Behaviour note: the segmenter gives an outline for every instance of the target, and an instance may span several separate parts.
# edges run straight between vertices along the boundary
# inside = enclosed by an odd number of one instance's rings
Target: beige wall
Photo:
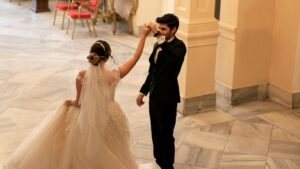
[[[294,92],[300,92],[300,19],[299,17],[298,24],[298,31],[297,42],[296,47],[297,45],[296,52],[296,57],[294,65],[295,69],[294,78],[294,86],[293,88]]]
[[[232,89],[236,88],[240,88],[268,83],[269,67],[272,45],[272,33],[274,9],[274,4],[273,0],[253,0],[249,1],[239,0],[231,0],[229,1],[222,1],[220,28],[221,35],[218,42],[217,63],[216,80],[220,83]]]
[[[174,2],[175,4],[174,0],[163,0],[161,1],[162,3],[162,13],[160,14],[170,13],[174,13]]]
[[[269,83],[290,92],[300,92],[300,1],[298,0],[230,0],[222,1],[221,10],[221,18],[219,24],[219,30],[220,34],[217,48],[216,61],[214,66],[213,37],[215,34],[213,31],[215,26],[213,16],[214,0],[151,0],[153,1],[140,0],[137,14],[134,20],[135,33],[145,22],[154,21],[156,17],[169,12],[174,12],[179,15],[181,24],[177,35],[187,43],[188,51],[179,79],[180,79],[181,96],[185,97],[192,97],[214,92],[211,84],[214,80],[209,74],[215,71],[215,80],[219,83],[232,89],[264,84]]]
[[[267,83],[269,80],[269,67],[272,45],[272,32],[273,28],[274,8],[274,0],[255,0],[247,1],[241,0],[239,4],[238,20],[236,42],[236,48],[234,68],[233,83],[233,88],[239,88],[263,84]]]
[[[166,13],[174,13],[174,0],[139,0],[137,12],[134,18],[133,26],[135,35],[137,35],[141,32],[139,32],[144,23],[151,21],[155,22],[156,17],[161,16]]]
[[[216,65],[216,76],[215,74],[216,82],[217,82],[228,88],[232,89],[233,83],[234,62],[236,43],[231,39],[229,39],[221,35],[218,40],[217,52]]]
[[[233,0],[229,1],[222,1],[221,8],[219,26],[220,35],[218,39],[217,53],[216,66],[216,82],[220,83],[225,86],[229,88],[232,88],[233,84],[233,78],[234,66],[235,56],[236,42],[235,44],[236,38],[236,31],[238,16],[238,10],[239,0]]]
[[[188,98],[193,97],[209,94],[215,93],[214,85],[215,83],[215,76],[214,78],[215,70],[215,65],[216,57],[215,59],[216,51],[216,45],[211,45],[207,46],[202,46],[195,48],[189,48],[188,52],[186,56],[186,62],[185,64],[187,65],[186,70],[186,83],[185,87],[187,87],[184,92],[181,93],[181,95]],[[185,85],[180,85],[183,86]]]
[[[184,41],[187,47],[187,52],[179,78],[179,83],[180,87],[181,97],[186,98],[191,98],[209,94],[215,93],[214,87],[215,81],[215,67],[217,39],[218,34],[217,29],[218,25],[216,20],[214,17],[214,8],[215,0],[175,0],[175,13],[179,16],[180,20],[180,24],[177,36]]]
[[[297,53],[299,50],[299,22],[300,0],[290,0],[288,1],[276,0],[275,7],[275,15],[273,35],[273,50],[271,63],[270,74],[270,83],[275,86],[283,89],[289,92],[293,92],[295,90],[299,91],[299,52]]]
[[[144,23],[148,23],[150,21],[154,22],[156,18],[157,17],[161,15],[162,11],[162,4],[161,0],[139,0],[138,7],[136,14],[134,18],[133,25],[134,34],[137,35],[139,35],[141,29],[144,24]]]

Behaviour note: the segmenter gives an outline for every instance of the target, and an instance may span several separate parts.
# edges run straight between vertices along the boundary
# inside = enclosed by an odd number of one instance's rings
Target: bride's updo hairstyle
[[[111,50],[110,46],[107,42],[102,40],[97,40],[92,46],[90,50],[90,54],[87,58],[90,63],[96,66],[100,64],[99,63],[106,60],[110,57],[112,57],[111,54]]]

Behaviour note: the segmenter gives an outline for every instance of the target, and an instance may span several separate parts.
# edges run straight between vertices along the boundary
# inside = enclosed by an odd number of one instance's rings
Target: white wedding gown
[[[46,118],[32,131],[11,156],[3,168],[8,169],[126,169],[153,168],[149,165],[145,165],[139,167],[133,154],[131,148],[131,144],[127,119],[119,105],[114,99],[115,90],[120,78],[118,70],[114,70],[110,71],[100,66],[92,66],[91,64],[81,81],[82,85],[82,89],[80,97],[80,107],[61,105],[57,111],[51,114]]]

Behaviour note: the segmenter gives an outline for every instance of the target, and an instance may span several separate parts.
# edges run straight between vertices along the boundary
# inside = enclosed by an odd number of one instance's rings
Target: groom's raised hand
[[[151,29],[152,33],[154,33],[158,32],[158,31],[156,23],[152,22],[149,22],[147,26]]]
[[[137,96],[136,101],[136,102],[138,106],[142,106],[145,102],[143,100],[144,94],[141,93]]]

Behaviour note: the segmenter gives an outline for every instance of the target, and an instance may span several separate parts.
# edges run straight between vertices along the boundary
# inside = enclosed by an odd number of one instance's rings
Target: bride
[[[114,99],[115,88],[119,80],[128,74],[139,59],[143,50],[146,38],[150,30],[145,24],[136,50],[132,58],[116,69],[110,70],[104,65],[111,56],[111,48],[107,42],[98,39],[92,46],[87,60],[91,63],[87,70],[80,71],[76,79],[76,88],[77,92],[76,99],[72,100],[66,100],[57,111],[51,114],[45,119],[32,131],[11,156],[3,168],[8,169],[135,169],[139,168],[133,155],[130,148],[130,141],[127,120],[119,105]]]

